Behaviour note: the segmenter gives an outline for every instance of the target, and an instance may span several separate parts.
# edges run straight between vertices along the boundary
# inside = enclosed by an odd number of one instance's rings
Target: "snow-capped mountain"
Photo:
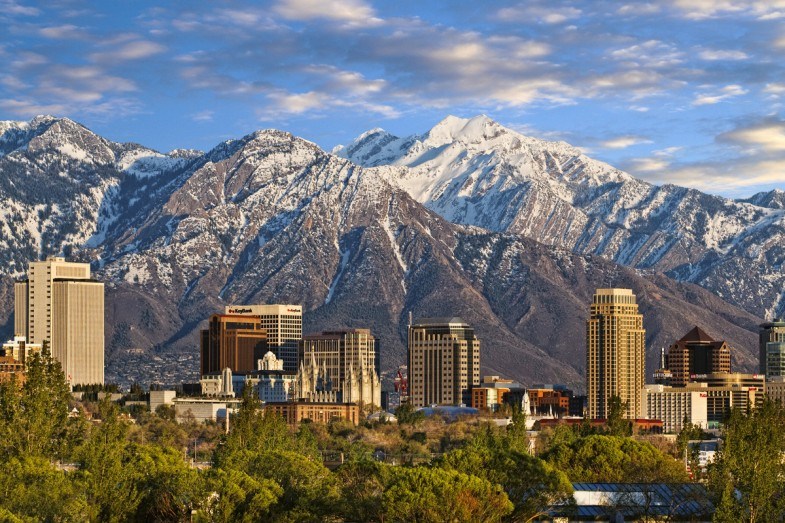
[[[335,149],[336,154],[366,166],[390,165],[399,168],[392,179],[415,199],[452,222],[530,237],[546,244],[563,247],[582,254],[595,254],[630,267],[662,271],[682,281],[693,282],[760,316],[771,317],[785,313],[785,210],[782,191],[759,194],[745,201],[735,201],[672,185],[656,186],[637,179],[602,162],[592,160],[576,148],[562,142],[549,142],[527,137],[505,127],[482,115],[471,119],[448,117],[423,135],[399,138],[377,129],[364,133],[348,146]]]
[[[510,234],[454,224],[417,202],[397,180],[417,177],[405,167],[364,168],[283,131],[262,131],[222,143],[206,153],[185,151],[162,154],[135,144],[116,144],[69,120],[47,117],[25,124],[0,124],[12,133],[26,132],[0,159],[0,195],[6,204],[2,212],[0,318],[2,334],[11,335],[12,278],[23,274],[28,260],[59,253],[93,262],[97,277],[107,282],[107,376],[127,384],[133,380],[175,382],[196,377],[198,366],[198,330],[208,316],[229,303],[292,302],[305,305],[305,331],[344,327],[369,327],[381,338],[384,369],[404,362],[407,317],[460,315],[475,326],[484,344],[482,360],[485,371],[532,382],[557,381],[582,389],[584,322],[594,288],[611,285],[630,286],[638,294],[649,331],[650,363],[653,367],[659,349],[698,324],[737,347],[733,363],[745,369],[754,366],[756,318],[696,286],[676,282],[658,273],[631,270],[597,256],[586,256]]]

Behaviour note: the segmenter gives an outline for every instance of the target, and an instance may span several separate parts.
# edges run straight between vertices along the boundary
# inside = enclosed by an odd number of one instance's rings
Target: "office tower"
[[[344,330],[329,331],[304,336],[301,344],[300,355],[300,366],[295,383],[296,397],[313,401],[339,401],[345,403],[362,403],[368,405],[381,406],[381,385],[377,366],[379,347],[378,340],[374,337],[369,329],[348,329]]]
[[[16,334],[25,336],[30,343],[39,344],[48,343],[53,357],[60,362],[67,380],[71,385],[104,383],[104,285],[90,278],[90,264],[67,262],[61,257],[49,257],[46,261],[29,263],[27,280],[15,282],[15,324]]]
[[[607,419],[610,399],[615,396],[627,403],[626,417],[634,419],[641,417],[641,394],[645,378],[645,331],[643,327],[643,317],[639,312],[635,296],[630,289],[597,289],[590,310],[590,316],[587,322],[587,377],[588,417],[592,419]]]
[[[226,367],[239,374],[255,371],[257,367],[257,360],[261,359],[267,351],[267,332],[262,328],[260,317],[234,314],[215,314],[210,317],[208,328],[201,331],[201,375],[223,372]]]
[[[691,380],[691,376],[715,373],[731,373],[731,358],[730,349],[725,341],[716,341],[700,328],[696,326],[669,348],[666,357],[666,367],[671,373],[671,386],[685,386]]]
[[[778,376],[785,376],[785,319],[780,318],[770,322],[764,323],[760,325],[759,338],[759,354],[760,372],[767,378]]]
[[[408,327],[408,382],[410,403],[416,407],[428,406],[433,404],[446,405],[471,404],[471,388],[480,384],[480,340],[475,336],[474,329],[460,318],[423,318]]]
[[[280,359],[284,360],[284,370],[297,373],[298,365],[298,351],[299,343],[302,337],[302,305],[272,304],[270,305],[230,305],[225,308],[225,312],[229,314],[258,316],[261,320],[261,327],[267,331],[267,338],[268,348]]]

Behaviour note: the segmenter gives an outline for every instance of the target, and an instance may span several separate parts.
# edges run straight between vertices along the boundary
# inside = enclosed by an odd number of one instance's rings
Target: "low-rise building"
[[[173,400],[175,408],[176,422],[181,423],[192,420],[198,422],[226,420],[227,413],[234,414],[239,406],[241,400],[226,398],[227,399],[194,398],[177,398]]]
[[[341,419],[349,421],[356,425],[359,423],[360,410],[358,405],[354,403],[337,403],[294,401],[292,402],[270,402],[265,404],[265,413],[270,412],[281,416],[289,424],[293,425],[301,422],[306,419],[313,422],[326,423],[335,419]]]
[[[763,403],[765,395],[765,379],[763,375],[759,374],[725,373],[713,373],[715,374],[697,375],[691,377],[696,383],[687,384],[687,388],[696,387],[704,387],[707,394],[707,415],[710,428],[718,428],[732,408],[737,407],[746,412],[751,408],[757,408]]]
[[[771,401],[778,402],[785,406],[785,376],[772,376],[767,379],[766,384],[766,395]]]
[[[498,376],[484,376],[480,385],[472,388],[471,393],[472,400],[471,407],[480,410],[488,410],[492,412],[498,411],[500,406],[504,403],[504,397],[512,389],[521,388],[521,385],[513,380],[503,379]]]
[[[708,412],[707,408],[708,394],[704,387],[693,388],[669,387],[662,385],[646,385],[643,390],[642,397],[642,411],[644,418],[662,420],[664,433],[678,433],[683,427],[685,420],[704,429],[708,429]]]

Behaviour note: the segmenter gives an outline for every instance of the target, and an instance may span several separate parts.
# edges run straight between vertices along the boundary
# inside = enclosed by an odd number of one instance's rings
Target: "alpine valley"
[[[377,129],[328,154],[312,143],[278,130],[261,131],[219,144],[210,151],[176,150],[165,155],[140,145],[114,143],[67,119],[45,116],[26,122],[0,122],[0,336],[13,334],[13,280],[24,276],[28,261],[54,254],[93,263],[96,278],[106,282],[107,382],[194,381],[198,374],[198,331],[208,316],[230,303],[302,303],[306,332],[341,327],[369,327],[381,338],[383,371],[404,363],[407,316],[461,316],[475,327],[482,342],[483,372],[518,379],[525,383],[558,382],[583,390],[585,320],[595,287],[630,287],[637,294],[647,331],[647,375],[657,368],[660,350],[697,325],[733,346],[733,368],[751,371],[757,367],[757,325],[766,317],[785,313],[785,199],[782,192],[760,194],[740,202],[673,186],[654,186],[588,157],[572,146],[525,137],[483,116],[467,120],[449,117],[421,136],[399,138]]]

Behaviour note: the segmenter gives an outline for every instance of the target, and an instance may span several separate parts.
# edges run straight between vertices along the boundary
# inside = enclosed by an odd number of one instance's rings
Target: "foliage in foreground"
[[[323,425],[304,423],[292,430],[280,417],[262,415],[257,397],[247,394],[229,435],[224,435],[216,425],[176,424],[168,410],[137,414],[135,426],[128,423],[115,403],[86,404],[99,423],[67,415],[74,406],[58,364],[46,353],[32,361],[28,381],[23,385],[13,381],[0,384],[0,521],[211,521],[222,522],[245,521],[423,521],[527,521],[537,517],[548,505],[572,503],[571,481],[680,483],[688,480],[681,464],[649,443],[624,436],[625,426],[607,436],[565,427],[554,430],[540,457],[530,455],[524,420],[518,415],[510,429],[474,422],[452,423],[410,415],[401,426],[382,423],[355,427],[341,421]],[[728,421],[725,446],[708,474],[719,521],[775,521],[785,510],[785,470],[780,456],[785,455],[785,417],[780,406],[769,404],[749,415],[733,411]],[[333,472],[323,465],[323,452],[340,451],[347,461]],[[400,453],[395,465],[370,459],[374,449]],[[191,458],[210,456],[212,466],[203,472],[191,467]],[[66,472],[60,463],[71,463]]]

